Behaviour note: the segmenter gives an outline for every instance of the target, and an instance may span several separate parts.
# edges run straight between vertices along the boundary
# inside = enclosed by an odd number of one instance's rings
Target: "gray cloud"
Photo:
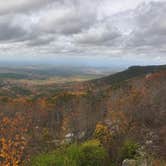
[[[75,35],[75,42],[84,45],[102,45],[100,46],[107,45],[112,45],[112,46],[116,44],[117,43],[117,39],[121,37],[121,33],[119,32],[117,28],[113,27],[112,28],[109,24],[105,24],[105,21],[104,23],[100,23],[95,26],[94,26],[87,31],[82,32],[81,34]]]
[[[16,49],[14,53],[18,54],[32,52],[32,54],[49,54],[82,55],[87,54],[94,55],[125,56],[138,57],[143,55],[149,57],[157,57],[164,58],[165,56],[166,44],[166,24],[165,20],[166,16],[166,0],[155,0],[155,2],[148,2],[151,0],[139,0],[135,2],[132,0],[126,0],[129,5],[124,4],[121,0],[114,1],[104,0],[103,1],[95,0],[90,1],[88,0],[40,0],[7,0],[5,1],[0,1],[0,48],[5,45],[5,50],[13,45],[12,50]],[[4,49],[0,49],[0,53],[2,53]],[[18,49],[19,44],[21,44],[21,48]]]
[[[146,5],[142,5],[137,9],[136,10],[136,15],[134,18],[136,21],[136,27],[131,35],[131,38],[129,42],[129,45],[135,47],[143,47],[147,46],[151,47],[155,47],[159,48],[166,44],[166,24],[165,20],[166,16],[166,3],[152,2],[150,4]]]
[[[31,11],[35,9],[39,9],[39,8],[49,4],[51,2],[53,2],[53,0],[7,0],[3,1],[0,1],[0,15],[11,13],[21,13],[19,12],[23,13],[29,11]]]
[[[22,28],[12,24],[10,21],[10,17],[6,17],[2,19],[1,17],[0,22],[0,41],[15,41],[21,39],[25,34],[24,28],[23,30]]]
[[[54,42],[54,37],[52,36],[42,36],[40,37],[40,36],[33,39],[34,40],[29,40],[27,43],[28,46],[32,47],[36,47],[45,45],[49,45],[53,40]]]
[[[39,26],[40,30],[49,33],[58,33],[66,35],[69,35],[81,32],[82,30],[87,29],[95,23],[97,18],[96,7],[96,5],[92,5],[92,3],[86,3],[89,1],[84,1],[82,4],[81,1],[75,0],[72,1],[63,1],[63,3],[61,3],[54,5],[50,8],[46,9],[46,11],[45,12],[41,14],[39,21]],[[88,9],[87,7],[88,4]]]

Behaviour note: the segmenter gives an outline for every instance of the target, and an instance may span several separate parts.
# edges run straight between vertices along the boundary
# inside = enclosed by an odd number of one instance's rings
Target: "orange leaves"
[[[166,78],[166,71],[160,71],[162,72],[153,73],[155,74],[150,74],[146,76],[146,80],[152,81],[153,80],[161,79],[162,78]]]
[[[105,125],[101,123],[98,123],[96,126],[95,132],[94,133],[94,137],[99,140],[100,140],[100,142],[104,145],[108,145],[110,143],[111,139],[111,133],[108,127],[108,126]]]
[[[2,160],[2,162],[0,162],[1,165],[4,166],[18,166],[21,160],[21,159],[26,143],[25,139],[24,139],[17,135],[16,138],[7,140],[5,138],[1,138],[0,143],[1,145],[0,156]]]
[[[151,74],[147,77],[146,78],[147,89],[148,88],[156,87],[154,88],[157,89],[163,86],[165,86],[166,76],[166,71],[160,71],[162,72],[158,72]]]
[[[0,165],[5,166],[15,166],[19,165],[20,161],[21,161],[24,150],[27,143],[27,139],[25,138],[27,130],[27,126],[25,123],[25,119],[20,115],[16,115],[15,117],[11,118],[7,117],[3,117],[0,124],[0,145],[1,147],[0,152],[0,156],[1,160],[0,161]]]

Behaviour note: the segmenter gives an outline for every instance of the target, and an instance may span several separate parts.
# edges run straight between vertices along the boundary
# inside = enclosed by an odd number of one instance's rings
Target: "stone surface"
[[[125,159],[122,164],[122,166],[136,166],[136,160],[130,159]]]
[[[149,163],[149,165],[146,159],[141,159],[137,160],[131,159],[125,159],[122,164],[122,166],[151,166],[153,165]]]

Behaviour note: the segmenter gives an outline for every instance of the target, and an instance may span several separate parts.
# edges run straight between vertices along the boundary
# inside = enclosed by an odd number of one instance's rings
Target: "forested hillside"
[[[3,83],[0,96],[0,110],[1,108],[0,118],[1,122],[0,127],[0,140],[1,144],[0,159],[1,166],[12,165],[41,165],[45,166],[55,165],[59,166],[63,165],[70,166],[84,166],[88,165],[93,166],[107,166],[111,165],[120,166],[125,159],[132,159],[144,162],[145,158],[150,166],[164,166],[166,158],[166,103],[166,66],[147,66],[147,67],[133,66],[122,72],[106,77],[89,81],[63,84],[59,89],[56,85],[33,87],[31,86],[26,92],[16,87],[15,94],[7,93],[10,88],[10,84]],[[80,156],[76,156],[72,153],[80,153]],[[60,158],[56,158],[59,154]],[[66,161],[65,165],[62,161]]]

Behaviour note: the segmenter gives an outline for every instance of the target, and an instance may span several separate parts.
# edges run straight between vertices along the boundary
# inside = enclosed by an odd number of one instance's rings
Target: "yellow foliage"
[[[25,126],[23,126],[24,119],[23,119],[19,116],[17,116],[13,118],[4,117],[1,122],[0,127],[0,134],[1,132],[0,139],[0,159],[1,157],[0,165],[3,166],[18,166],[22,159],[23,154],[27,141],[24,137],[24,133],[25,134],[27,130],[26,130]]]
[[[104,145],[110,143],[111,139],[111,133],[108,127],[109,126],[103,125],[105,124],[98,123],[96,126],[95,132],[94,133],[94,137],[99,140],[100,140],[100,142]]]

